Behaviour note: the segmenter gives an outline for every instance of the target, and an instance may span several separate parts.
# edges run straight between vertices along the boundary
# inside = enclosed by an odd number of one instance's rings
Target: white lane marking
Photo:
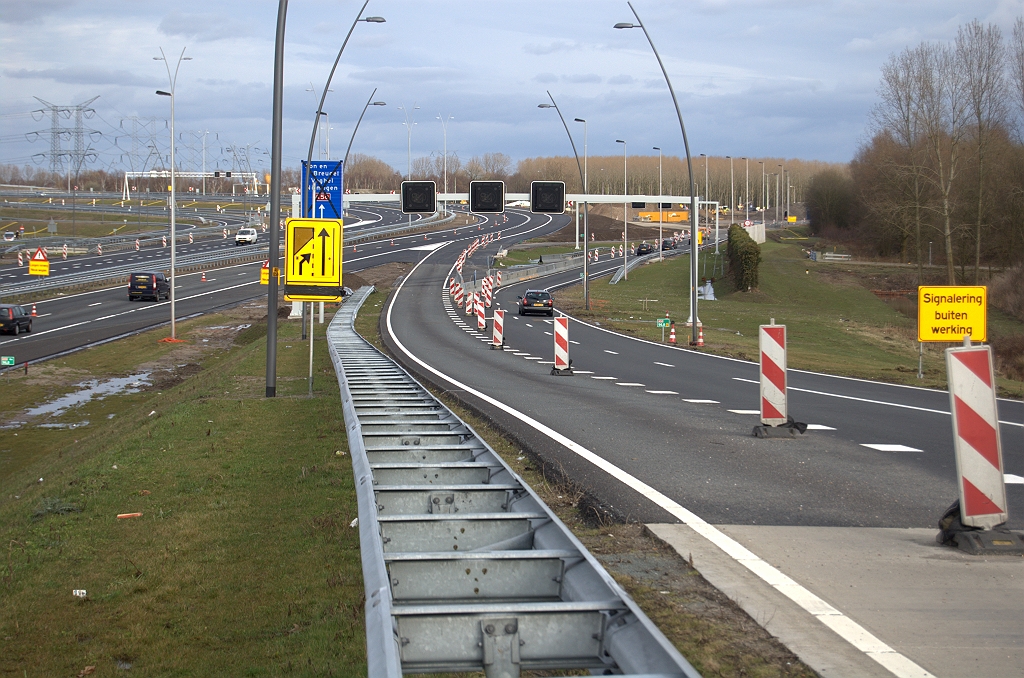
[[[39,314],[35,317],[46,317],[52,315],[52,313],[45,313],[41,314]]]
[[[535,360],[540,361],[542,357],[536,356],[525,356],[524,359],[529,360]]]
[[[627,387],[644,387],[645,385],[641,383],[631,382],[616,382],[616,385]]]
[[[554,364],[554,361],[540,361],[536,364]]]
[[[544,330],[544,334],[548,335],[549,336],[553,336],[551,332],[545,331]]]
[[[592,375],[594,371],[574,370],[574,374]]]
[[[719,401],[707,399],[683,399],[684,402],[695,404],[720,404]]]
[[[737,381],[756,384],[760,384],[760,382],[756,380],[747,379],[743,378],[733,377],[732,379]]]
[[[674,365],[656,361],[655,360],[653,364],[670,368],[674,368],[676,366]]]
[[[533,328],[534,326],[530,323],[525,323],[527,327]]]
[[[570,340],[570,344],[579,345],[580,345],[580,342],[574,341],[575,340]]]
[[[605,349],[604,352],[610,354],[614,355],[618,355],[619,353],[617,352]]]
[[[668,390],[646,390],[647,393],[661,395],[678,395],[678,393],[674,391]]]
[[[102,304],[104,302],[95,302],[97,303],[88,304],[88,307],[92,307],[97,306]]]
[[[590,378],[597,380],[616,380],[617,378],[618,377],[606,376],[593,376]]]
[[[918,449],[899,444],[885,444],[863,443],[860,445],[862,446],[879,451],[888,452],[923,452],[923,450]]]
[[[807,424],[807,430],[836,430],[834,427],[818,424]]]
[[[637,492],[684,523],[768,584],[790,599],[853,646],[900,678],[934,678],[931,674],[888,646],[862,626],[721,531],[667,496],[561,433],[498,400],[463,383],[433,367],[411,353],[395,335],[392,323],[392,315],[395,301],[404,289],[404,284],[431,255],[427,254],[402,280],[387,306],[386,326],[397,347],[413,361],[437,376],[523,422]]]
[[[1024,477],[1018,475],[1006,473],[1004,475],[1004,484],[1024,484]]]
[[[729,409],[728,412],[744,415],[760,415],[760,410],[738,409]]]
[[[526,356],[530,355],[529,353],[525,352],[514,352],[513,355],[518,356]]]

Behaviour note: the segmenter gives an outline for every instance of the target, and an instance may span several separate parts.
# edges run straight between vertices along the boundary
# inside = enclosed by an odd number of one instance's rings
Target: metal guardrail
[[[411,226],[407,225],[399,227],[391,226],[384,226],[361,230],[357,234],[347,235],[344,239],[346,244],[353,244],[387,235],[399,235],[405,233],[417,231],[421,229],[425,226],[436,225],[442,225],[450,222],[455,219],[455,214],[450,214],[446,217],[440,217],[433,215],[424,219],[413,222]]]
[[[352,327],[359,308],[373,288],[364,286],[344,303],[327,330],[329,348],[338,378],[355,479],[364,583],[369,678],[398,678],[404,673],[483,671],[488,678],[515,678],[524,669],[589,669],[602,674],[700,678],[698,674],[556,516],[474,430],[443,405],[404,370],[361,338]]]

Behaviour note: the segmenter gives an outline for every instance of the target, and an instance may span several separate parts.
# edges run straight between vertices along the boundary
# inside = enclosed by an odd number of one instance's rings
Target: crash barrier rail
[[[852,255],[848,254],[841,254],[829,252],[819,252],[811,250],[808,257],[813,261],[848,261],[852,259]]]
[[[346,244],[354,244],[380,237],[390,235],[400,235],[404,233],[417,231],[428,225],[439,226],[450,222],[455,219],[455,214],[450,214],[446,217],[440,217],[438,213],[424,219],[412,222],[412,226],[406,225],[398,227],[392,226],[384,226],[361,230],[357,234],[345,235],[344,240]]]
[[[4,251],[4,254],[10,254],[20,250],[31,255],[39,246],[52,250],[61,248],[66,244],[70,251],[83,252],[95,251],[97,245],[101,245],[104,251],[109,253],[134,249],[137,239],[141,247],[163,246],[163,238],[169,238],[169,225],[166,229],[161,229],[140,234],[117,235],[92,238],[51,236],[35,237],[18,241]],[[176,242],[187,242],[190,234],[195,238],[223,238],[224,225],[204,227],[188,228],[183,225],[176,229]],[[233,237],[232,229],[229,229],[228,238]]]
[[[590,669],[599,674],[699,677],[690,665],[528,485],[467,425],[400,367],[356,334],[352,323],[373,287],[363,287],[347,299],[328,327],[327,340],[339,383],[356,489],[365,597],[368,673],[369,678],[398,678],[404,673],[483,671],[488,678],[518,678],[521,670]]]
[[[629,271],[647,262],[657,259],[659,253],[656,251],[648,255],[644,255],[640,257],[634,257],[628,260],[627,265]],[[664,250],[663,253],[666,258],[688,254],[690,251],[688,246],[670,250]],[[623,279],[625,273],[624,268],[620,266],[613,275],[609,282],[611,284],[616,284]],[[715,242],[706,242],[702,245],[698,245],[698,249],[702,251],[706,251],[714,247]],[[727,238],[720,238],[719,242],[722,243],[726,242]]]
[[[131,273],[140,270],[169,272],[170,261],[169,257],[156,261],[137,262],[132,264],[105,268],[101,270],[46,277],[36,280],[0,285],[0,297],[29,294],[41,291],[67,287],[78,287],[104,282],[124,282]],[[242,246],[221,252],[176,256],[176,273],[186,273],[195,271],[213,264],[220,266],[239,264],[266,259],[269,251],[269,245]]]

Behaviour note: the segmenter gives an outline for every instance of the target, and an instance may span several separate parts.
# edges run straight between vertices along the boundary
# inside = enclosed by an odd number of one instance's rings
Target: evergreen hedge
[[[735,224],[730,226],[727,250],[727,254],[731,274],[738,291],[748,291],[758,287],[758,268],[761,261],[760,247],[741,226]]]

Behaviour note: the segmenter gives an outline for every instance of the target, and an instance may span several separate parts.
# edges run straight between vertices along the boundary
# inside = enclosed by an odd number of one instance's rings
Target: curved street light
[[[544,103],[538,104],[538,108],[545,109],[554,108],[558,114],[569,139],[576,161],[581,180],[581,184],[586,184],[584,174],[573,139],[564,118],[553,97],[550,92],[546,90],[551,102],[550,104]],[[587,250],[588,235],[587,230],[587,203],[585,203],[584,229],[584,262],[583,279],[585,310],[590,310],[589,293],[588,265]]]
[[[170,265],[170,296],[171,336],[169,341],[176,342],[176,324],[175,303],[176,295],[175,291],[176,271],[176,211],[174,133],[174,96],[177,76],[182,61],[191,60],[191,57],[184,57],[185,48],[181,51],[173,76],[170,70],[169,64],[161,46],[161,57],[153,57],[154,60],[164,61],[170,83],[170,91],[157,90],[155,94],[170,97],[170,167],[170,226],[171,242]]]
[[[686,153],[690,185],[691,208],[690,212],[691,222],[691,257],[690,294],[692,334],[691,343],[696,345],[698,332],[697,301],[697,256],[696,199],[694,185],[691,156],[686,133],[677,98],[668,75],[661,58],[655,47],[647,30],[631,2],[627,3],[637,20],[637,24],[623,22],[615,24],[613,28],[622,29],[641,28],[652,49],[665,78],[677,114]]]
[[[381,101],[373,101],[373,98],[378,88],[375,88],[368,99],[364,108],[358,119],[353,131],[343,159],[343,168],[347,166],[350,151],[359,126],[369,106],[385,106],[387,102]]]
[[[628,204],[626,200],[628,192],[627,155],[627,146],[625,140],[617,139],[615,143],[621,143],[623,146],[624,170],[624,204],[623,202],[624,216],[623,245],[623,279],[628,281],[628,258],[629,254],[628,237]]]

